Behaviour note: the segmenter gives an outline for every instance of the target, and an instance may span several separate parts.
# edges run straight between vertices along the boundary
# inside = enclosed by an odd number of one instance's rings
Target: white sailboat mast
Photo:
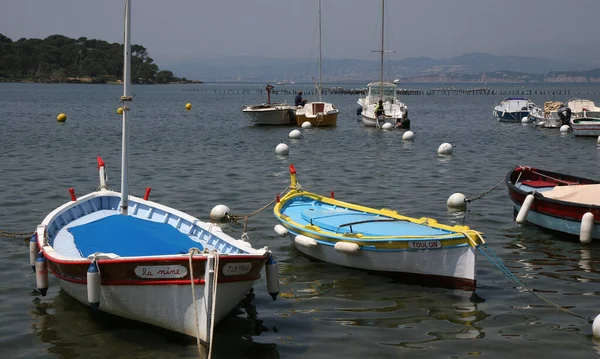
[[[382,0],[381,27],[381,45],[380,50],[381,48],[380,55],[380,100],[384,99],[383,98],[383,66],[384,44],[384,16],[385,0]]]
[[[322,31],[321,10],[321,0],[319,0],[318,3],[318,11],[319,33],[319,77],[318,90],[317,88],[318,94],[318,99],[320,103],[321,101],[321,97],[322,75]]]
[[[121,200],[122,215],[128,215],[128,128],[126,119],[126,115],[128,110],[127,102],[131,102],[132,99],[129,92],[131,77],[130,73],[131,69],[131,47],[130,43],[131,37],[131,0],[125,0],[125,20],[124,53],[124,76],[123,80],[124,88],[124,92],[121,101],[123,102],[122,133],[122,159]]]

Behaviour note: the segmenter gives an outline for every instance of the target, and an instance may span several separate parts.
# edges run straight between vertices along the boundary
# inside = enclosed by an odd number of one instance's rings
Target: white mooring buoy
[[[42,251],[40,251],[37,257],[35,265],[36,282],[37,288],[41,295],[44,296],[46,295],[48,287],[48,270],[47,261]]]
[[[581,221],[580,232],[580,242],[583,244],[587,244],[591,243],[594,224],[594,215],[590,212],[586,212],[582,217]]]
[[[289,154],[289,147],[285,143],[281,143],[277,145],[275,150],[278,155],[280,155],[284,156]]]
[[[526,116],[522,118],[521,121],[523,123],[529,123],[530,121],[530,120],[529,116]]]
[[[517,223],[520,224],[524,223],[528,213],[534,200],[534,195],[532,194],[528,194],[530,195],[527,195],[517,215],[516,220]]]
[[[389,130],[393,129],[393,125],[391,123],[387,122],[383,124],[382,127],[383,130]]]
[[[97,311],[99,309],[100,301],[101,282],[100,273],[96,262],[95,260],[91,262],[87,272],[87,293],[88,303],[90,304],[93,311]]]
[[[291,139],[298,139],[302,138],[302,134],[299,130],[295,129],[291,131],[288,136]]]
[[[267,289],[273,300],[275,301],[279,293],[279,278],[277,269],[276,262],[271,254],[265,266],[265,270],[267,283]]]
[[[304,129],[308,129],[313,127],[311,122],[310,121],[306,121],[302,123],[301,127]]]
[[[210,219],[213,221],[220,221],[227,217],[227,216],[230,212],[230,208],[225,205],[220,204],[213,207],[213,208],[210,213]]]
[[[597,339],[600,339],[600,315],[596,316],[593,322],[592,329],[593,337]]]
[[[462,210],[466,209],[467,205],[467,203],[465,195],[461,193],[454,193],[448,198],[447,203],[447,207],[451,209],[458,209]]]
[[[449,143],[442,143],[439,147],[437,152],[441,155],[448,155],[452,154],[453,146]]]
[[[283,225],[279,224],[274,227],[274,231],[280,236],[283,237],[287,236],[288,232],[288,231]]]
[[[600,144],[600,135],[597,139],[597,144]]]
[[[406,141],[410,141],[414,139],[415,134],[411,131],[407,131],[402,135],[402,139]]]
[[[565,133],[570,131],[570,129],[569,125],[565,125],[567,124],[563,125],[559,129],[561,133]]]

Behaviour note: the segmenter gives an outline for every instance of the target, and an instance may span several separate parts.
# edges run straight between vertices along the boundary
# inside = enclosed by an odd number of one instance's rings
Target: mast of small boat
[[[130,44],[131,36],[130,32],[131,28],[131,0],[125,0],[125,24],[124,29],[125,33],[124,40],[124,73],[123,82],[124,92],[121,100],[123,103],[122,126],[122,159],[121,198],[121,208],[123,216],[128,214],[128,128],[126,118],[126,116],[128,109],[126,102],[131,102],[132,98],[129,94],[131,57],[131,49]]]
[[[381,25],[381,32],[380,63],[380,100],[384,99],[383,98],[383,66],[384,44],[384,16],[385,0],[382,0]]]
[[[317,91],[318,91],[318,99],[320,103],[321,101],[321,97],[322,75],[322,35],[321,14],[321,0],[319,0],[318,3],[318,13],[319,35],[319,79]]]

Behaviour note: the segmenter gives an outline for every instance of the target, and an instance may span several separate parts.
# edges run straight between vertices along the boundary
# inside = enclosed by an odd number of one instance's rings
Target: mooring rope
[[[0,230],[0,237],[13,238],[24,239],[29,238],[36,232],[10,232],[2,230]]]
[[[277,198],[283,196],[286,192],[290,190],[290,186],[288,186],[285,190],[281,192],[278,196],[262,207],[257,210],[254,211],[247,214],[232,214],[227,216],[231,221],[236,222],[240,219],[242,219],[243,218],[246,222],[249,216],[250,217],[251,217],[263,211],[269,207],[278,200],[277,199]]]
[[[212,252],[214,256],[214,274],[213,283],[212,300],[211,317],[210,336],[209,343],[208,359],[212,358],[213,339],[213,335],[215,323],[216,302],[218,282],[219,264],[219,254],[217,250],[213,250]]]
[[[203,359],[205,356],[203,353],[203,347],[200,340],[200,331],[199,324],[200,326],[198,310],[196,301],[195,282],[194,278],[193,261],[193,255],[202,253],[197,247],[193,247],[188,250],[189,256],[190,280],[191,284],[192,296],[194,310],[196,322],[196,327],[197,333],[196,337],[197,341],[197,346],[199,358]]]
[[[473,198],[468,198],[464,200],[468,203],[469,203],[482,198],[486,196],[486,195],[490,193],[494,190],[505,181],[504,180],[503,178],[501,181],[488,190],[483,192],[478,196]]]
[[[541,300],[547,304],[551,306],[560,311],[588,321],[588,323],[593,323],[593,320],[589,317],[582,316],[555,303],[535,292],[529,288],[511,272],[487,245],[488,244],[484,243],[483,247],[490,252],[493,257],[493,259],[480,247],[482,246],[477,247],[482,254],[489,260],[494,264],[506,275],[510,278],[521,287]]]

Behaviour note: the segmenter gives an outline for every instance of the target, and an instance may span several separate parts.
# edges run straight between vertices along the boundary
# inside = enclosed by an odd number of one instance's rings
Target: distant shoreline
[[[52,84],[100,84],[120,85],[124,84],[120,80],[114,81],[109,81],[101,79],[92,79],[87,77],[85,78],[77,78],[55,79],[41,79],[37,80],[27,79],[14,79],[0,78],[0,83],[29,83]],[[185,81],[176,81],[165,83],[163,84],[202,84],[205,82],[198,80],[187,80]],[[158,85],[161,83],[142,83],[145,85]]]

